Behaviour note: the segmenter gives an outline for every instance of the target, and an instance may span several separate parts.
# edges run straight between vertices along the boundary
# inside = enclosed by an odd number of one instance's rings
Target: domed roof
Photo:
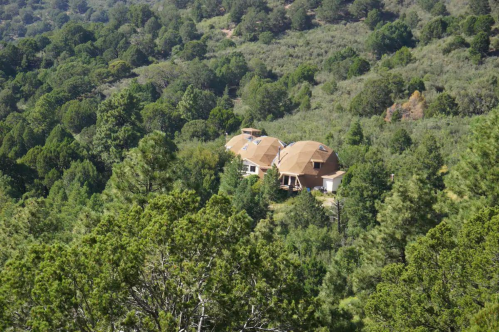
[[[233,153],[238,154],[242,147],[248,143],[250,141],[254,139],[254,136],[247,134],[241,134],[233,137],[227,142],[225,146],[227,149],[232,151]]]
[[[277,165],[281,173],[285,173],[298,175],[309,174],[318,175],[336,171],[338,163],[337,157],[333,150],[320,142],[310,141],[298,141],[300,142],[291,143],[281,151],[280,156],[275,158],[273,163]],[[319,169],[314,169],[314,162],[322,163]]]
[[[284,144],[276,138],[267,136],[262,136],[249,141],[243,146],[239,152],[241,159],[250,161],[262,167],[270,167],[280,148],[284,148]]]

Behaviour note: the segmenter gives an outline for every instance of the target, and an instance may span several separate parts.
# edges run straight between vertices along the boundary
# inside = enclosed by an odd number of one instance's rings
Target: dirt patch
[[[233,34],[234,29],[221,29],[221,30],[226,36],[226,38],[231,38]]]

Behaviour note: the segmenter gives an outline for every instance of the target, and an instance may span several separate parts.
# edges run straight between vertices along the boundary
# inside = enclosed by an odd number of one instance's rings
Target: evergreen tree
[[[321,202],[320,202],[306,190],[302,190],[295,199],[292,207],[287,216],[287,222],[295,228],[306,228],[310,225],[314,225],[318,227],[329,227],[329,218],[326,214]]]
[[[140,124],[139,102],[136,97],[127,90],[117,93],[99,105],[97,116],[96,132],[93,142],[95,152],[101,159],[109,170],[114,163],[122,161],[125,151],[136,146],[139,140],[141,132]]]
[[[273,165],[272,168],[268,169],[264,176],[261,190],[263,199],[267,202],[275,202],[278,198],[280,190],[280,176],[279,171],[275,165]]]
[[[353,122],[352,123],[346,135],[345,139],[345,143],[351,145],[359,145],[363,143],[364,139],[364,137],[361,125],[359,120]]]
[[[405,129],[402,128],[396,131],[395,131],[390,140],[390,148],[391,152],[395,154],[395,153],[399,154],[403,152],[409,148],[412,144],[412,140],[409,134]]]
[[[158,195],[167,192],[171,187],[173,182],[171,166],[175,158],[175,153],[177,149],[176,145],[163,133],[157,131],[147,135],[141,139],[137,147],[130,150],[127,154],[123,162],[113,166],[113,174],[109,181],[106,195],[108,199],[120,203],[125,203],[130,204],[135,203],[144,204],[146,200],[150,199],[152,195]]]
[[[372,148],[365,156],[365,161],[349,169],[347,173],[346,179],[344,178],[340,193],[344,200],[344,207],[345,215],[348,220],[348,234],[352,236],[357,236],[365,230],[371,229],[377,224],[378,204],[381,202],[389,188],[389,175],[380,156],[380,151]]]
[[[475,15],[486,15],[490,14],[491,10],[491,8],[488,0],[471,0],[469,3],[469,8],[472,14]]]
[[[220,192],[224,193],[228,195],[234,195],[236,189],[239,185],[242,179],[243,164],[239,156],[231,160],[225,165],[223,174],[220,181]]]
[[[178,109],[182,118],[187,121],[190,121],[205,118],[201,113],[201,98],[199,90],[195,89],[193,85],[189,85],[182,98],[178,105]]]

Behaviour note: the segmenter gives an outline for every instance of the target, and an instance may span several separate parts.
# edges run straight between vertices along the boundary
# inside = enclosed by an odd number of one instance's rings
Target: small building
[[[337,190],[343,176],[344,172],[339,170],[339,162],[336,153],[330,148],[320,142],[310,141],[299,141],[288,145],[287,147],[280,151],[273,162],[279,169],[282,189],[297,191],[307,188],[312,189],[316,187],[323,187],[326,192],[333,192]]]
[[[268,169],[272,167],[272,162],[275,158],[279,150],[285,147],[285,144],[276,138],[268,136],[259,136],[261,132],[259,130],[251,128],[243,128],[241,134],[230,139],[225,145],[227,149],[240,156],[243,162],[243,168],[245,175],[257,175],[262,178]]]

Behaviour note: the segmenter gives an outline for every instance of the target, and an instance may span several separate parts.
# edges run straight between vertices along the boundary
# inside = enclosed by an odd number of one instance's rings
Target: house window
[[[242,171],[246,173],[247,171],[248,173],[248,165],[244,165],[243,163],[242,170]]]
[[[250,172],[252,173],[256,173],[256,166],[250,166]]]
[[[289,181],[289,176],[284,176],[283,181],[283,185],[288,185]]]
[[[320,169],[321,167],[321,163],[319,162],[313,162],[313,168],[316,169]]]

